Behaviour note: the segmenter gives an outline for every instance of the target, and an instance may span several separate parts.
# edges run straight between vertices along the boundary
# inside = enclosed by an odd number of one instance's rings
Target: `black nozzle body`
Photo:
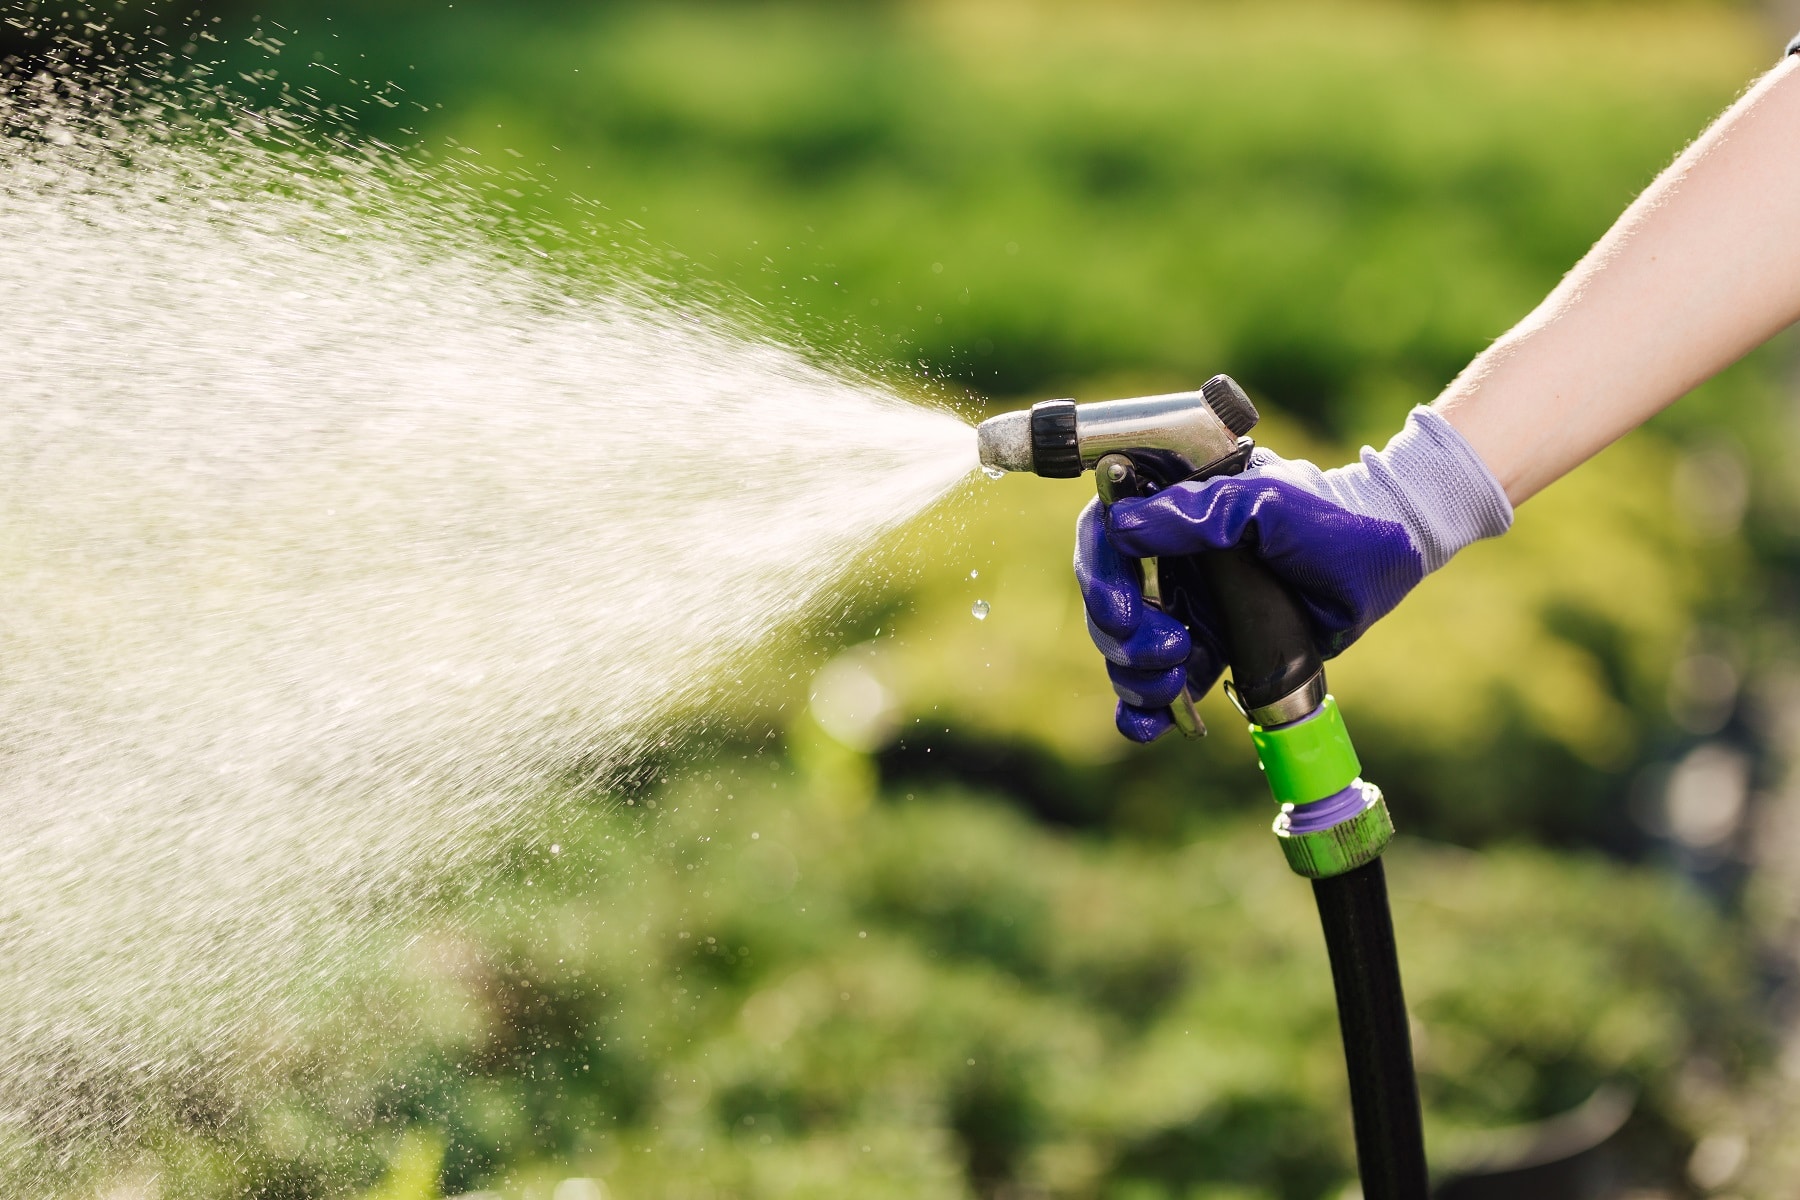
[[[1083,472],[1082,458],[1079,443],[1077,406],[1072,399],[1056,399],[1035,403],[1030,410],[1030,432],[1034,470],[1040,476],[1052,478],[1078,478]]]

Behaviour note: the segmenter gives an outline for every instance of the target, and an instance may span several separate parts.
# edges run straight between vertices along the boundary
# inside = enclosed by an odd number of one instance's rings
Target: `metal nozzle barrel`
[[[1075,477],[1108,453],[1120,451],[1151,451],[1175,456],[1191,472],[1199,472],[1238,453],[1237,439],[1257,424],[1258,412],[1239,386],[1227,376],[1218,375],[1196,391],[1083,404],[1068,400],[1043,401],[1027,410],[1004,413],[983,422],[978,429],[979,461],[990,470],[1033,473],[1047,477]]]

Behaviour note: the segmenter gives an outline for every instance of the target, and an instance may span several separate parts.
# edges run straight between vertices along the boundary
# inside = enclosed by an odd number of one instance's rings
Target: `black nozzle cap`
[[[1076,404],[1071,399],[1045,400],[1033,405],[1030,411],[1030,427],[1034,472],[1040,476],[1051,478],[1075,478],[1083,473],[1078,439]]]
[[[1239,385],[1227,375],[1219,374],[1208,380],[1201,389],[1203,399],[1211,410],[1234,435],[1240,437],[1247,435],[1260,419],[1256,408]]]

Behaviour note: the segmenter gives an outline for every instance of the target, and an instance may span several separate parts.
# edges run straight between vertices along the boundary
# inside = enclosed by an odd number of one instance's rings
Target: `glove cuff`
[[[1435,409],[1419,406],[1410,413],[1405,426],[1379,454],[1366,446],[1360,458],[1372,481],[1381,487],[1402,511],[1429,573],[1444,565],[1457,552],[1477,540],[1505,533],[1513,522],[1513,508],[1498,480],[1458,431]]]

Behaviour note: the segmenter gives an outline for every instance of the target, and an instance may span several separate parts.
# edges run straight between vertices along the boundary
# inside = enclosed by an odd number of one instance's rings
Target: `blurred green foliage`
[[[849,1195],[1321,1196],[1335,1194],[1352,1172],[1331,987],[1310,898],[1252,821],[1175,849],[1098,842],[1053,832],[976,794],[952,790],[882,798],[820,731],[799,725],[793,754],[718,751],[715,764],[613,808],[567,796],[454,918],[395,952],[401,968],[324,1023],[317,1052],[243,1115],[235,1189],[244,1194],[317,1194],[368,1169],[370,1146],[397,1145],[394,1172],[367,1200],[412,1200],[420,1153],[440,1154],[445,1189],[491,1186],[519,1196],[568,1174],[604,1177],[615,1196],[835,1197]],[[1484,856],[1414,844],[1395,851],[1396,906],[1436,1147],[1453,1162],[1459,1133],[1570,1107],[1607,1079],[1641,1080],[1651,1135],[1677,1106],[1658,1090],[1695,1053],[1732,1065],[1756,1049],[1742,951],[1703,902],[1649,873],[1521,848]],[[1652,1138],[1640,1147],[1650,1163],[1670,1154]]]
[[[372,968],[366,996],[325,998],[315,1041],[268,1093],[171,1119],[143,1141],[170,1194],[411,1199],[481,1187],[548,1200],[562,1176],[604,1177],[613,1196],[1327,1197],[1352,1171],[1329,982],[1309,898],[1268,842],[1260,781],[1228,709],[1209,701],[1210,742],[1127,750],[1066,575],[1077,484],[972,482],[844,584],[848,616],[796,631],[712,711],[717,734],[618,797],[571,793],[435,927]],[[1270,408],[1264,441],[1327,461],[1384,436],[1544,293],[1631,197],[1775,53],[1780,40],[1734,4],[1106,3],[1096,0],[620,4],[280,2],[227,7],[193,51],[235,88],[340,106],[353,127],[478,172],[486,199],[570,264],[647,264],[673,288],[929,394],[1090,397],[1178,387],[1228,369]],[[1777,622],[1800,592],[1781,347],[1757,355],[1523,510],[1513,535],[1472,549],[1332,668],[1335,692],[1405,831],[1391,868],[1434,1147],[1448,1164],[1475,1131],[1564,1112],[1609,1080],[1635,1088],[1634,1153],[1644,1180],[1668,1185],[1720,1106],[1697,1102],[1696,1077],[1752,1088],[1766,1054],[1768,947],[1733,890],[1745,866],[1728,854],[1698,865],[1643,816],[1655,779],[1702,737],[1724,736],[1771,760],[1733,691],[1705,710],[1679,684],[1698,652],[1728,661],[1752,691],[1795,657]],[[887,736],[853,750],[808,716],[811,669],[848,646],[892,699]],[[1747,502],[1722,516],[1707,480],[1747,471]]]
[[[1427,399],[1484,343],[1511,323],[1771,50],[1735,15],[1707,5],[1573,11],[1518,7],[1322,3],[1244,4],[939,3],[594,5],[290,3],[257,6],[276,87],[355,107],[359,125],[399,139],[454,140],[494,165],[544,182],[534,201],[578,229],[592,214],[567,206],[572,195],[605,205],[605,223],[691,260],[696,277],[728,283],[811,336],[1007,396],[1068,387],[1116,372],[1191,381],[1228,363],[1263,396],[1332,430],[1383,433],[1406,404]],[[397,82],[378,104],[364,89]]]

